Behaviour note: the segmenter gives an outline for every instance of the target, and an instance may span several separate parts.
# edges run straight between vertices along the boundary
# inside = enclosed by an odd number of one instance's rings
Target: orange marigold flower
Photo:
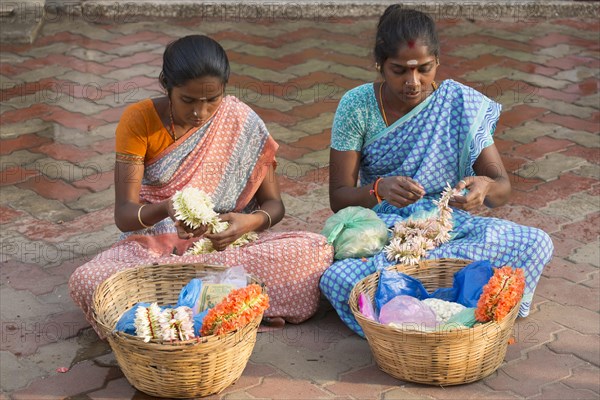
[[[522,298],[525,286],[525,277],[522,269],[518,268],[514,269],[508,266],[494,269],[494,274],[484,287],[475,312],[476,319],[481,322],[485,322],[493,320],[498,322],[502,320]]]
[[[201,332],[201,336],[214,335],[221,335],[242,328],[267,309],[269,305],[269,300],[268,295],[264,294],[259,285],[251,284],[246,287],[234,290],[229,293],[227,297],[209,311],[203,321]]]

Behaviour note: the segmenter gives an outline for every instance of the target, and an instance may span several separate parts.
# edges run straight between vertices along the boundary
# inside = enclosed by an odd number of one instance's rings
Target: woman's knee
[[[529,244],[539,255],[542,260],[544,265],[549,262],[552,256],[554,250],[554,246],[551,237],[547,233],[540,229],[536,228],[531,228],[529,235],[530,242]]]

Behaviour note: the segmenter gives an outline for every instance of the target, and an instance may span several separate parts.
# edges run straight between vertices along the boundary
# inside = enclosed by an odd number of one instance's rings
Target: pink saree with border
[[[319,278],[332,262],[333,251],[322,235],[308,232],[262,232],[257,241],[241,247],[202,255],[181,255],[196,239],[179,239],[172,220],[166,218],[150,228],[122,234],[118,242],[75,270],[69,281],[70,294],[76,304],[81,307],[91,325],[95,328],[90,306],[95,288],[110,276],[121,270],[147,264],[204,263],[231,266],[242,265],[246,270],[261,279],[268,287],[271,304],[265,315],[282,317],[289,322],[298,323],[307,319],[315,313],[320,297]],[[168,199],[177,191],[189,186],[198,187],[211,195],[217,212],[223,213],[232,211],[246,213],[256,209],[255,194],[264,179],[276,179],[267,175],[270,166],[275,163],[275,154],[278,146],[269,134],[263,122],[254,111],[233,96],[226,96],[211,120],[201,127],[188,133],[153,159],[146,162],[140,197],[142,203],[155,203]]]

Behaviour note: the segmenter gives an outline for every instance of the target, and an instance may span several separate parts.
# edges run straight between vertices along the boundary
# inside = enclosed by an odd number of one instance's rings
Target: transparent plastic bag
[[[437,320],[436,315],[430,307],[415,297],[405,295],[401,295],[393,298],[382,307],[379,316],[379,322],[383,324],[388,324],[392,323],[406,328],[411,325],[415,329],[430,328],[435,328]]]
[[[388,241],[388,230],[386,225],[377,215],[374,211],[360,206],[353,206],[342,209],[328,218],[322,231],[323,234],[334,248],[334,259],[369,257],[381,251]]]

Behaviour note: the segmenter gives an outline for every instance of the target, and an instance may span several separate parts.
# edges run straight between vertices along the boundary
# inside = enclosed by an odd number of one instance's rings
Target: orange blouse
[[[116,160],[122,162],[136,164],[143,164],[152,159],[169,146],[175,142],[164,126],[151,99],[146,99],[128,106],[123,113],[116,129]]]

